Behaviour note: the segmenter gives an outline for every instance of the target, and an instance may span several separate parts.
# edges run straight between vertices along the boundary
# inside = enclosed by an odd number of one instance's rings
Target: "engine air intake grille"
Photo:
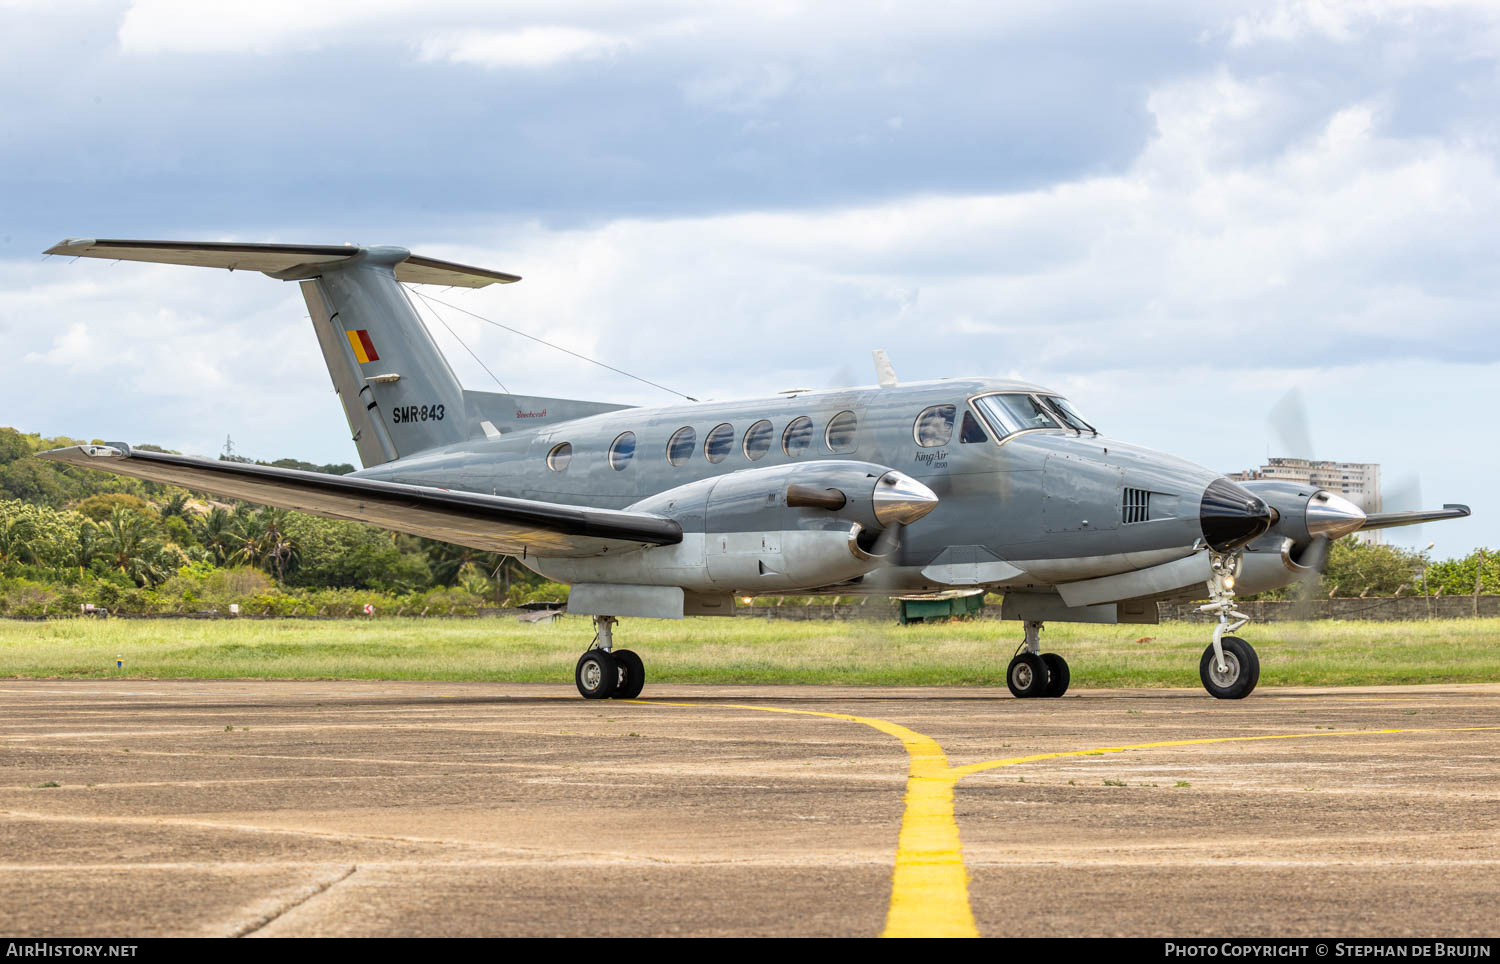
[[[1123,521],[1125,524],[1149,521],[1149,490],[1126,488],[1123,491]]]

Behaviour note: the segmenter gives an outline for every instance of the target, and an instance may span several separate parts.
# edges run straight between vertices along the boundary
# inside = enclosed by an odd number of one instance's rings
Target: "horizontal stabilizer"
[[[1469,517],[1471,513],[1469,506],[1460,504],[1445,504],[1442,510],[1393,511],[1395,512],[1368,514],[1359,531],[1414,525],[1429,522]]]
[[[262,272],[275,277],[304,277],[315,273],[319,266],[331,267],[359,255],[368,249],[355,244],[332,245],[305,245],[227,242],[196,242],[74,238],[63,241],[46,250],[44,254],[207,267]],[[511,283],[521,279],[517,275],[409,254],[393,268],[396,278],[403,282],[477,288],[496,283]]]
[[[648,514],[574,506],[181,455],[134,450],[122,442],[105,445],[76,445],[40,453],[38,457],[336,519],[368,523],[410,534],[496,552],[521,556],[584,557],[679,543],[683,535],[677,522]]]

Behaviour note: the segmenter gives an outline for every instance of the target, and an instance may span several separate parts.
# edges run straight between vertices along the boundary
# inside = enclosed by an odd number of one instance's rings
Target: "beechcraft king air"
[[[1218,699],[1245,698],[1259,682],[1259,657],[1235,632],[1249,620],[1234,608],[1234,596],[1292,584],[1324,564],[1327,543],[1351,532],[1467,516],[1468,507],[1368,515],[1336,493],[1280,481],[1235,482],[1189,461],[1105,437],[1060,394],[1037,385],[986,376],[901,384],[879,351],[875,387],[643,408],[588,401],[479,392],[463,389],[427,331],[404,284],[481,287],[520,280],[514,275],[414,255],[405,248],[69,239],[47,254],[258,271],[299,285],[364,468],[341,476],[138,450],[123,443],[74,446],[41,453],[44,458],[512,555],[542,576],[570,584],[568,611],[592,616],[597,635],[574,669],[584,698],[634,698],[645,683],[642,659],[613,641],[620,617],[731,616],[736,595],[781,594],[911,595],[980,588],[1003,594],[1002,617],[1023,623],[1023,639],[1007,670],[1007,684],[1016,697],[1057,697],[1069,687],[1068,663],[1039,645],[1043,622],[1155,623],[1159,600],[1209,599],[1200,609],[1216,619],[1199,667],[1202,683]]]

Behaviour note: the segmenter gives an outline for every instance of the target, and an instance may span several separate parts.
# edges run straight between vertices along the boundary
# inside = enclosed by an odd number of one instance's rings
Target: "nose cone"
[[[1200,523],[1205,541],[1214,550],[1224,552],[1244,546],[1266,532],[1273,522],[1272,510],[1268,504],[1245,489],[1221,477],[1208,485],[1200,502]]]
[[[898,471],[892,470],[881,476],[876,482],[872,497],[875,516],[882,525],[909,524],[923,517],[935,508],[939,500],[935,493],[924,484]]]
[[[1321,490],[1309,500],[1306,510],[1306,525],[1310,536],[1336,539],[1360,529],[1368,517],[1356,504],[1334,493]]]

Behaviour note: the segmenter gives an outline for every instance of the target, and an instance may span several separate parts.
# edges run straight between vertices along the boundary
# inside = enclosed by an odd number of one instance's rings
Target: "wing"
[[[39,458],[116,473],[330,518],[369,523],[415,535],[518,556],[583,557],[679,543],[683,534],[677,522],[648,514],[590,508],[172,454],[134,450],[122,442],[105,445],[74,445],[37,454]]]

